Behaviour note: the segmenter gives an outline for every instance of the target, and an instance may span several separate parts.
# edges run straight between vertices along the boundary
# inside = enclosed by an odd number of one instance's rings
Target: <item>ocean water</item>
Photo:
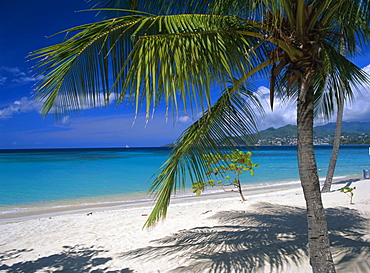
[[[118,202],[125,202],[148,198],[149,180],[155,172],[169,156],[171,150],[167,148],[114,148],[110,149],[51,149],[29,150],[0,150],[0,215],[7,212],[28,207],[47,206],[60,206],[72,203],[95,203],[111,201]],[[260,165],[255,171],[255,177],[245,173],[241,178],[243,184],[255,187],[262,187],[274,184],[298,183],[297,154],[295,146],[264,146],[253,152],[252,160]],[[364,169],[370,169],[370,163],[369,146],[341,146],[335,176],[344,176],[356,174],[362,174]],[[331,153],[331,146],[316,146],[315,151],[320,177],[325,177]],[[187,189],[183,194],[191,194],[191,190]]]

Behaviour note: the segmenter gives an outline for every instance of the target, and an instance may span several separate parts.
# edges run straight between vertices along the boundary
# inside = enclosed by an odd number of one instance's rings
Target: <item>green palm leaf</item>
[[[187,109],[186,98],[191,98],[191,103],[210,106],[211,94],[211,86],[216,83],[221,83],[231,77],[240,77],[257,64],[257,59],[248,58],[247,50],[256,38],[247,38],[234,31],[230,31],[231,27],[253,31],[252,27],[234,17],[224,16],[186,15],[152,16],[131,15],[77,27],[65,32],[78,32],[61,44],[36,51],[31,56],[44,60],[36,67],[44,77],[36,90],[37,97],[44,102],[44,114],[48,113],[55,105],[65,112],[82,109],[87,105],[98,106],[109,102],[111,94],[115,94],[115,99],[120,103],[126,100],[135,102],[137,111],[143,102],[148,116],[149,108],[155,108],[162,100],[178,109],[178,99],[183,103],[182,108]]]
[[[207,153],[221,154],[224,148],[236,150],[236,146],[247,146],[255,144],[254,136],[258,128],[256,112],[258,113],[262,108],[255,94],[249,90],[245,86],[241,86],[237,91],[230,93],[231,88],[226,91],[214,105],[198,120],[185,131],[176,142],[170,157],[161,167],[158,174],[152,184],[151,191],[156,195],[156,204],[145,225],[150,226],[154,224],[166,216],[167,210],[170,200],[171,195],[176,193],[178,187],[185,187],[187,177],[193,183],[203,179],[205,175],[208,171],[208,167],[202,155],[207,151]]]
[[[323,54],[327,55],[323,58],[327,77],[323,79],[320,79],[320,85],[316,89],[315,109],[317,115],[322,115],[324,118],[329,119],[338,104],[342,101],[351,101],[354,97],[354,90],[360,93],[360,87],[370,82],[369,75],[363,70],[355,65],[342,55],[329,44],[324,44],[323,47]]]

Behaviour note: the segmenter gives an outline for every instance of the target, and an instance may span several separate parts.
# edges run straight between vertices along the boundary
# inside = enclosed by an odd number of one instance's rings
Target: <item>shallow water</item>
[[[68,206],[72,204],[114,202],[126,202],[148,198],[149,181],[153,174],[169,156],[170,149],[166,148],[119,148],[115,149],[54,149],[32,150],[0,150],[0,213],[38,206]],[[267,185],[298,183],[297,155],[295,146],[264,146],[253,152],[252,160],[260,165],[255,171],[255,177],[245,174],[241,178],[243,184],[255,187],[263,187]],[[343,146],[340,150],[335,176],[343,176],[357,174],[362,174],[363,170],[370,169],[369,146]],[[331,146],[317,146],[315,149],[320,177],[325,177],[331,153]],[[184,194],[190,194],[188,189]]]

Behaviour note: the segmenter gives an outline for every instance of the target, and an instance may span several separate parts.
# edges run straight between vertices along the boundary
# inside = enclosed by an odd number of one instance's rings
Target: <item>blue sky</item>
[[[33,62],[27,62],[26,56],[32,51],[62,41],[63,36],[46,37],[63,30],[78,25],[95,21],[94,12],[74,12],[89,8],[84,0],[58,0],[48,1],[44,0],[22,1],[3,0],[0,12],[0,149],[19,148],[37,148],[96,147],[123,147],[127,145],[131,147],[159,146],[173,142],[192,121],[191,117],[181,116],[167,122],[163,111],[157,111],[153,119],[146,126],[144,116],[139,116],[133,126],[134,117],[133,110],[124,106],[118,107],[112,104],[109,108],[95,109],[87,109],[75,115],[66,116],[57,123],[52,114],[44,119],[40,114],[40,106],[33,100],[32,92],[36,79],[30,71]],[[264,95],[266,103],[266,117],[261,123],[261,129],[269,127],[278,127],[288,124],[295,124],[295,106],[276,102],[274,112],[270,111],[268,107],[268,89],[261,85],[260,90]],[[344,117],[345,121],[370,121],[370,99],[365,87],[352,105],[347,105]],[[366,54],[353,61],[359,66],[370,72],[370,55]]]

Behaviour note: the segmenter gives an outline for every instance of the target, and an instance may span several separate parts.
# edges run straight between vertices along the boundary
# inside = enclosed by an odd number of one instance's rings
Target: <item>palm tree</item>
[[[325,214],[322,203],[313,144],[314,102],[322,97],[325,86],[331,86],[333,92],[353,92],[349,89],[339,90],[340,82],[348,82],[353,85],[360,84],[367,79],[365,73],[341,54],[339,48],[345,49],[345,56],[353,57],[368,40],[369,1],[358,0],[184,0],[179,2],[171,0],[143,1],[137,0],[123,1],[130,4],[130,10],[123,9],[120,5],[110,8],[117,0],[95,1],[101,15],[107,15],[104,20],[66,30],[73,35],[60,44],[35,51],[32,56],[42,61],[36,67],[43,77],[36,90],[37,98],[44,103],[43,113],[47,114],[53,108],[62,113],[82,108],[86,104],[98,105],[108,103],[113,94],[118,104],[124,101],[136,104],[136,113],[143,105],[148,120],[151,111],[164,101],[166,109],[172,108],[175,116],[179,110],[202,110],[203,115],[180,136],[169,159],[159,170],[151,188],[156,194],[157,202],[146,224],[151,225],[166,216],[171,194],[184,184],[186,173],[193,182],[201,179],[206,171],[200,155],[206,152],[220,153],[220,146],[233,147],[235,143],[249,144],[251,140],[247,136],[257,128],[256,119],[252,104],[260,106],[251,89],[251,81],[256,77],[270,77],[271,108],[276,96],[297,98],[298,154],[298,167],[307,207],[308,236],[311,264],[314,272],[336,272],[331,255]]]
[[[329,86],[323,94],[323,98],[319,100],[322,108],[322,112],[326,113],[325,117],[329,117],[333,107],[326,107],[333,102],[333,98],[335,98],[337,111],[336,123],[334,135],[332,153],[330,159],[326,176],[324,184],[322,188],[321,192],[324,193],[330,192],[336,165],[339,153],[340,143],[340,138],[342,130],[342,125],[345,99],[353,100],[352,93],[347,94],[351,97],[347,98],[343,97],[347,92],[340,92],[349,88],[348,82],[341,82],[341,86],[339,86],[339,90],[334,91]],[[341,54],[344,54],[343,50],[341,50]]]
[[[340,138],[342,129],[342,125],[344,106],[344,101],[342,98],[338,103],[337,107],[337,111],[336,126],[335,128],[333,144],[332,153],[330,160],[326,177],[324,184],[322,188],[322,193],[325,193],[330,192],[331,187],[337,160],[339,154],[340,142]]]

